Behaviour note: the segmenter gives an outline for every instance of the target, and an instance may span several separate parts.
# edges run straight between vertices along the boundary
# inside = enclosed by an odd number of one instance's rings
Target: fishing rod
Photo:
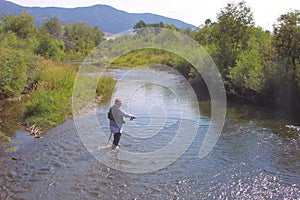
[[[167,119],[179,121],[180,120],[194,121],[198,121],[198,120],[202,118],[200,117],[196,119],[186,118],[184,118],[169,117],[164,118],[165,117],[138,117],[137,120],[140,119],[151,119],[149,120],[154,119],[169,120]]]
[[[184,120],[196,122],[200,119],[196,120],[198,119],[190,119],[174,118],[175,117],[170,118],[156,117],[151,117],[141,116],[143,117],[139,117],[135,119],[150,119],[148,118],[153,119],[162,119],[166,120],[169,119],[178,121],[180,120]],[[106,145],[108,145],[113,134],[112,132],[111,132]],[[123,133],[123,134],[127,134],[124,130]]]
[[[106,145],[108,145],[110,140],[113,133],[111,132],[108,140]]]

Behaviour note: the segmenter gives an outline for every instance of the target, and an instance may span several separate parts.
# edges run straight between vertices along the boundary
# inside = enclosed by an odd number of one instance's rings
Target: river
[[[203,158],[199,158],[199,149],[209,128],[211,121],[209,114],[210,103],[200,103],[199,113],[195,111],[199,107],[186,92],[190,90],[184,83],[181,76],[171,71],[156,71],[165,78],[164,84],[178,85],[178,92],[162,84],[145,81],[145,75],[149,78],[154,74],[144,69],[129,72],[125,70],[114,70],[110,73],[119,80],[113,97],[124,97],[123,109],[139,116],[135,121],[126,120],[121,141],[121,147],[119,151],[113,152],[101,144],[101,140],[107,141],[109,136],[107,114],[110,103],[99,107],[94,112],[102,131],[107,134],[105,138],[100,139],[101,135],[95,132],[88,120],[83,123],[86,128],[86,133],[90,140],[83,139],[74,120],[67,120],[62,124],[52,129],[40,139],[33,138],[26,132],[22,130],[16,131],[9,144],[2,144],[0,166],[0,199],[180,199],[300,199],[300,132],[295,125],[300,122],[295,118],[289,119],[283,113],[255,107],[236,105],[229,105],[227,109],[227,115],[222,132],[211,152]],[[182,138],[182,144],[190,143],[186,149],[179,144],[178,149],[184,148],[184,152],[171,162],[153,171],[150,165],[147,172],[139,172],[143,160],[136,160],[130,157],[126,157],[124,152],[143,153],[149,153],[161,149],[173,140],[181,124],[185,124],[187,119],[191,125],[190,129],[184,126],[182,130],[188,136]],[[166,153],[152,158],[154,163],[160,163],[174,156],[170,153]],[[108,163],[98,158],[97,153],[103,150],[110,155]],[[99,147],[93,150],[86,142],[99,142]],[[194,125],[198,125],[194,136],[188,134],[189,130],[194,130]],[[136,86],[128,95],[128,87]],[[193,116],[195,121],[189,120],[189,116]],[[83,119],[91,116],[84,114]]]

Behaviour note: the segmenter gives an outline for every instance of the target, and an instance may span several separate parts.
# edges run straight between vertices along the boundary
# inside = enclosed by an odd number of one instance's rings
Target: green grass
[[[111,96],[115,88],[116,81],[111,77],[109,76],[102,76],[99,80],[96,91],[97,96],[101,96],[102,97],[102,101],[103,103],[109,101],[111,98]]]
[[[163,50],[153,49],[139,49],[141,50],[136,50],[125,54],[119,57],[115,60],[112,62],[112,66],[118,66],[134,68],[141,67],[141,66],[145,67],[145,65],[150,64],[156,63],[157,64],[166,64],[170,66],[174,65],[179,62],[180,58],[179,56],[173,54]]]
[[[72,102],[73,88],[76,75],[77,71],[77,67],[70,65],[62,65],[59,63],[49,61],[45,61],[44,68],[39,75],[39,81],[36,89],[31,95],[31,97],[27,104],[27,110],[25,116],[26,116],[25,120],[31,124],[35,124],[38,126],[45,128],[49,128],[59,124],[63,122],[66,118],[72,114]],[[101,95],[104,100],[108,100],[111,95],[114,88],[115,82],[111,77],[104,77],[100,79],[98,84],[97,95]],[[80,90],[80,95],[84,96],[86,91],[87,91],[85,87]],[[93,99],[97,98],[96,93]]]

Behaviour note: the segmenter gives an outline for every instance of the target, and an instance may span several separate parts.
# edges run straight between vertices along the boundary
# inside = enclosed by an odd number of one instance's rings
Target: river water
[[[216,144],[210,153],[204,158],[199,158],[199,149],[211,123],[209,115],[210,103],[201,103],[199,113],[195,111],[199,107],[186,92],[190,90],[180,75],[171,71],[156,71],[166,79],[161,84],[145,81],[145,75],[150,77],[154,74],[148,70],[136,70],[132,73],[125,70],[113,70],[110,74],[119,80],[113,97],[124,97],[123,104],[125,110],[138,116],[137,120],[133,121],[126,120],[122,137],[120,150],[116,152],[111,151],[100,143],[108,140],[109,132],[107,113],[110,104],[100,106],[93,112],[96,116],[102,131],[107,134],[105,138],[93,131],[92,125],[86,119],[86,132],[94,143],[100,142],[98,148],[92,150],[77,130],[77,126],[73,120],[67,120],[62,124],[52,129],[40,139],[35,139],[22,130],[16,131],[10,144],[2,144],[0,166],[0,199],[300,199],[300,132],[297,128],[297,118],[287,119],[289,115],[260,108],[255,108],[247,106],[228,106],[225,124],[222,132]],[[191,143],[180,156],[169,164],[158,169],[142,173],[133,164],[136,160],[123,156],[124,152],[147,153],[163,148],[175,137],[181,124],[184,124],[189,116],[195,117],[194,121],[190,120],[191,127],[181,129],[190,137],[182,137],[182,143]],[[99,159],[97,155],[103,149],[111,156],[109,165]],[[172,152],[158,157],[153,157],[153,163],[160,163],[172,157]],[[188,135],[188,130],[194,130],[195,122],[197,126],[195,137]],[[177,92],[169,87],[168,84],[175,85],[179,88]],[[134,88],[128,92],[128,88],[135,84]],[[135,171],[128,172],[131,166]],[[186,98],[179,99],[186,94]],[[90,116],[86,114],[83,119]],[[178,149],[184,148],[179,145]]]

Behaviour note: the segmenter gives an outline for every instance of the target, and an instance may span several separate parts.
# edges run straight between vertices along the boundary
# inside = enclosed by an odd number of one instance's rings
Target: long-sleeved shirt
[[[111,107],[111,110],[114,120],[110,120],[110,128],[111,132],[115,134],[116,133],[122,133],[122,126],[125,122],[123,118],[126,117],[128,118],[135,117],[134,115],[127,113],[121,109],[116,105],[115,105]]]

